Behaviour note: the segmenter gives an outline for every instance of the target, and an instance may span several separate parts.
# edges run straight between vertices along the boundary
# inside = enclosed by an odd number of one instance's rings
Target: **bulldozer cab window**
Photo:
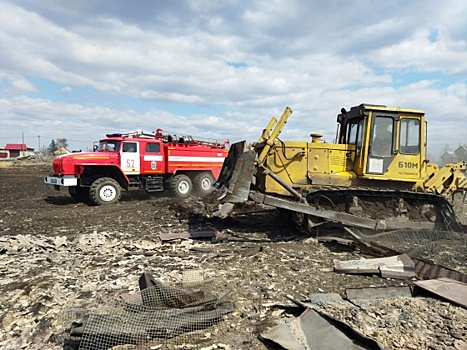
[[[382,116],[377,116],[374,121],[373,137],[371,149],[371,154],[375,156],[392,156],[393,150],[393,142],[394,120],[392,117]]]
[[[364,120],[362,119],[357,120],[356,118],[356,120],[352,120],[347,126],[347,133],[348,131],[347,140],[347,144],[351,144],[356,145],[356,153],[357,157],[360,154],[362,142],[363,129],[364,125]]]
[[[400,145],[399,149],[401,154],[419,154],[420,150],[420,122],[418,119],[408,118],[402,118],[400,124]]]

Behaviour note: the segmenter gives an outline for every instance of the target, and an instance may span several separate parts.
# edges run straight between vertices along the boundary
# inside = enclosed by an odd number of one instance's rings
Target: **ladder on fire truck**
[[[173,132],[164,132],[159,127],[155,132],[151,132],[137,131],[127,133],[119,134],[123,137],[134,138],[146,138],[157,139],[168,143],[183,144],[192,145],[207,146],[207,147],[223,149],[228,148],[229,140],[226,140],[222,142],[215,139],[204,138],[198,137],[194,137],[190,135],[177,133]]]

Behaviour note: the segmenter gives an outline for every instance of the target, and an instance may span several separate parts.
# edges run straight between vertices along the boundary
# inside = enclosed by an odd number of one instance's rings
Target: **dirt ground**
[[[213,345],[204,349],[281,349],[277,344],[260,339],[260,334],[279,324],[292,320],[304,311],[284,295],[289,295],[298,300],[307,301],[310,293],[337,293],[343,297],[347,288],[406,286],[413,282],[380,277],[376,275],[347,275],[333,272],[333,260],[352,260],[362,258],[358,251],[332,243],[326,245],[298,231],[292,221],[276,210],[254,206],[237,208],[232,217],[222,220],[211,216],[218,207],[215,195],[205,198],[175,199],[164,193],[150,195],[143,192],[124,193],[120,203],[99,207],[73,201],[66,191],[57,191],[43,183],[43,177],[50,172],[50,164],[31,163],[0,166],[0,317],[1,324],[0,349],[61,349],[67,320],[64,316],[67,311],[80,305],[97,303],[117,297],[123,293],[137,293],[138,277],[147,270],[157,279],[170,282],[192,269],[201,270],[213,291],[223,295],[235,305],[234,312],[210,334]],[[345,322],[355,329],[376,340],[388,349],[467,349],[467,310],[445,301],[430,297],[399,298],[381,300],[361,305],[326,303],[315,306],[319,310]],[[159,234],[180,233],[185,231],[218,231],[223,237],[161,241]],[[176,348],[194,348],[185,344]]]

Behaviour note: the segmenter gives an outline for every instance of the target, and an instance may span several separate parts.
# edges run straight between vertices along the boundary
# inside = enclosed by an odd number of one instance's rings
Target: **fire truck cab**
[[[90,201],[97,205],[116,203],[120,199],[122,190],[143,189],[149,192],[163,191],[169,188],[178,198],[186,198],[194,192],[200,195],[205,195],[211,192],[213,184],[218,177],[224,160],[228,153],[228,141],[220,142],[213,140],[194,138],[184,135],[164,134],[160,128],[154,133],[137,132],[125,134],[107,134],[105,138],[101,140],[93,152],[73,153],[56,157],[53,162],[53,174],[45,177],[43,181],[59,190],[63,187],[67,188],[71,197],[78,201]]]

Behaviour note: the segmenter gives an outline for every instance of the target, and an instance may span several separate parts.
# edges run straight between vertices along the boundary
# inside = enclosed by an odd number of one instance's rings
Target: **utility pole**
[[[41,151],[40,136],[39,134],[38,136],[38,150],[39,154]]]

